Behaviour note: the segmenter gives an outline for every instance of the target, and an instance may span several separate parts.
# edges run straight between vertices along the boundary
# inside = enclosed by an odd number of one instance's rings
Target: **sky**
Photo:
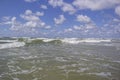
[[[76,38],[74,37],[81,38],[120,38],[120,0],[0,0],[0,37],[69,37]]]

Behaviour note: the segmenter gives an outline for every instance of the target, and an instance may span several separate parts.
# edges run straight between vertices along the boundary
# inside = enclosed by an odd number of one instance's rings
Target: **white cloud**
[[[10,20],[12,18],[9,16],[5,16],[1,18],[2,22],[1,20],[0,25],[8,25],[12,23],[8,20]]]
[[[44,27],[46,28],[44,29],[50,29],[52,27],[49,25]]]
[[[115,13],[120,16],[120,6],[119,6],[115,8]]]
[[[33,13],[31,10],[27,10],[23,13],[25,14],[20,14],[20,17],[24,20],[22,22],[17,20],[17,18],[16,17],[12,17],[8,20],[7,20],[1,24],[6,24],[11,26],[10,29],[10,30],[18,32],[29,33],[36,33],[39,31],[37,30],[41,28],[45,29],[49,29],[52,27],[48,25],[39,18],[44,15],[42,14],[44,13],[38,12]]]
[[[77,21],[80,22],[87,23],[91,22],[91,20],[88,16],[84,15],[78,15],[77,17]]]
[[[63,5],[63,0],[49,0],[49,4],[53,6],[54,7],[58,7],[59,5],[59,7]]]
[[[64,32],[72,32],[74,30],[71,28],[67,28],[69,29],[65,29]]]
[[[44,16],[44,12],[39,12],[37,11],[35,15],[40,16]]]
[[[93,23],[87,23],[89,24],[85,24],[86,29],[95,29],[96,27],[97,26]]]
[[[86,36],[90,36],[95,37],[93,36],[100,37],[112,37],[119,36],[120,34],[120,20],[115,18],[112,20],[110,20],[112,21],[105,24],[103,25],[105,26],[100,26],[102,27],[97,26],[94,22],[82,24],[78,25],[79,26],[75,25],[73,27],[73,33],[74,31],[77,36],[77,34],[81,34],[80,35],[85,37]]]
[[[12,22],[16,21],[16,17],[12,17],[11,20]]]
[[[38,21],[39,19],[39,17],[34,15],[22,15],[24,14],[20,15],[22,19],[23,17],[24,20],[31,21],[31,20],[34,21]]]
[[[100,1],[96,0],[74,0],[72,3],[72,4],[64,2],[63,0],[49,0],[48,3],[55,8],[56,7],[60,7],[60,9],[64,12],[68,12],[69,14],[73,14],[78,10],[88,9],[93,10],[100,10],[112,8],[116,8],[115,11],[118,15],[120,15],[119,12],[119,6],[117,9],[116,6],[120,5],[120,0],[98,0]]]
[[[83,30],[81,31],[89,30],[97,28],[97,26],[96,25],[92,23],[87,23],[89,24],[79,25],[80,26],[75,25],[74,24],[73,29],[78,30]]]
[[[45,22],[43,22],[40,18],[40,16],[43,16],[45,14],[42,12],[38,12],[38,11],[35,13],[34,13],[30,10],[26,10],[25,13],[20,15],[21,18],[27,21],[28,22],[24,23],[24,26],[31,27],[35,27],[33,28],[39,27],[43,27],[47,26]]]
[[[93,31],[94,32],[95,29],[97,28],[96,24],[91,20],[91,18],[85,15],[77,15],[76,20],[81,23],[79,25],[75,25],[73,27],[74,30],[79,31],[81,32],[81,34],[85,34],[88,33],[91,34],[92,33],[91,31]],[[82,24],[81,24],[82,23]]]
[[[75,0],[73,3],[73,5],[80,9],[86,9],[95,10],[99,10],[106,9],[114,7],[119,4],[120,4],[120,0],[98,0],[100,1],[96,0]]]
[[[112,22],[120,23],[120,19],[118,18],[113,18]]]
[[[25,26],[32,27],[36,27],[37,26],[37,22],[36,22],[31,21],[27,22],[23,25]]]
[[[76,30],[81,30],[83,28],[80,26],[75,25],[72,27]]]
[[[61,24],[66,20],[64,16],[65,15],[59,15],[59,17],[58,18],[54,18],[54,21],[56,25]]]
[[[25,0],[25,2],[29,2],[30,3],[38,1],[36,0]]]
[[[74,14],[76,11],[74,7],[70,4],[65,2],[62,1],[64,0],[49,0],[49,4],[55,8],[56,7],[60,7],[63,12],[68,12],[70,14]]]
[[[5,16],[1,19],[4,21],[10,20],[10,16]]]
[[[63,6],[60,8],[65,12],[69,12],[69,14],[74,14],[76,11],[73,6],[67,3],[63,3]]]
[[[24,20],[31,21],[39,21],[40,20],[39,17],[44,15],[44,13],[42,12],[38,12],[34,13],[30,10],[26,10],[25,13],[20,15],[20,17],[24,19]]]
[[[25,15],[31,15],[32,13],[32,11],[30,10],[26,10],[25,13]]]
[[[45,9],[47,9],[47,6],[45,5],[41,5],[40,8]]]
[[[42,21],[41,26],[45,26],[46,24],[47,23],[43,22]]]
[[[25,29],[22,24],[23,23],[18,22],[16,19],[16,17],[12,17],[10,21],[11,22],[10,25],[11,25],[10,30],[17,31],[22,30],[20,29],[24,28],[23,31],[25,30]]]

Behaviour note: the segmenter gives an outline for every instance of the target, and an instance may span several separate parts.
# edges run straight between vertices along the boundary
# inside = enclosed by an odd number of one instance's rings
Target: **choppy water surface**
[[[94,41],[96,40],[86,41],[81,41],[73,39],[72,40],[68,40],[68,44],[66,39],[61,44],[60,40],[58,41],[59,40],[54,41],[50,39],[51,40],[44,40],[44,42],[38,41],[31,42],[28,44],[14,40],[12,43],[9,39],[5,44],[5,40],[1,41],[0,46],[0,80],[120,80],[120,43],[118,42],[100,42],[97,39],[95,43]],[[50,42],[48,41],[52,41],[53,42]],[[50,43],[44,43],[48,42]]]

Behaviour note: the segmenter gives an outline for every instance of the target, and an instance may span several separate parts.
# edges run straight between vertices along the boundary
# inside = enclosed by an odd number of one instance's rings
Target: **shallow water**
[[[0,49],[0,80],[120,80],[120,43],[106,42],[102,43],[80,43],[74,44],[66,43],[56,44],[50,43],[36,44],[32,44],[28,46],[20,46],[12,47],[4,48]]]

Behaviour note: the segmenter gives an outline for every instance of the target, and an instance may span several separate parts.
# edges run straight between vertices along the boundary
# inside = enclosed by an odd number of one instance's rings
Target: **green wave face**
[[[27,46],[32,45],[36,44],[34,45],[39,44],[62,44],[62,41],[60,40],[55,39],[47,41],[44,40],[46,39],[31,39],[23,38],[19,38],[18,41],[21,42],[25,42]]]
[[[63,42],[60,40],[54,40],[47,43],[56,44],[61,44]]]
[[[18,38],[19,43],[20,42],[24,42],[26,40],[23,38]]]
[[[38,39],[26,42],[27,47],[28,46],[33,45],[36,44],[34,45],[39,44],[44,44],[43,40],[36,40]]]

